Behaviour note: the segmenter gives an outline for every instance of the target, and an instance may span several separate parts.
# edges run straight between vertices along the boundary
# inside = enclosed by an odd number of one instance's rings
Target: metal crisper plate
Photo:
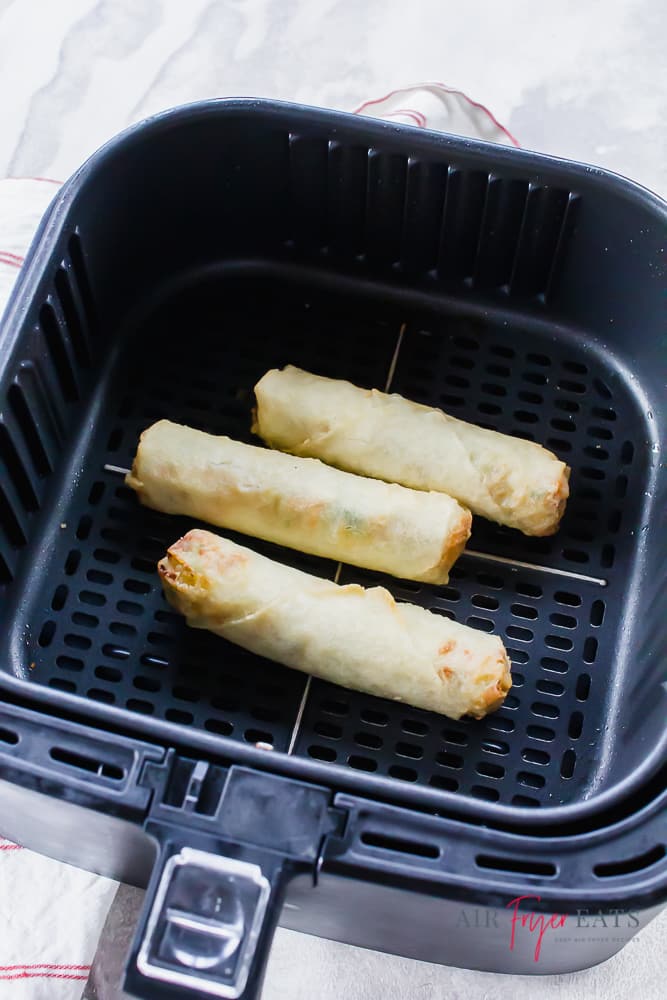
[[[287,282],[255,269],[234,271],[185,292],[175,293],[124,334],[97,384],[91,407],[93,432],[83,430],[55,511],[44,530],[41,570],[26,593],[30,633],[11,636],[11,669],[35,682],[132,711],[345,766],[499,802],[538,807],[584,799],[604,778],[608,719],[613,717],[618,690],[611,675],[634,535],[642,530],[638,514],[648,464],[637,436],[643,425],[630,389],[599,353],[571,334],[548,335],[541,321],[474,318],[389,305],[376,295],[358,299],[314,283]],[[267,368],[289,363],[368,386],[385,387],[391,372],[391,389],[466,419],[545,444],[572,466],[572,494],[560,532],[551,539],[529,539],[476,518],[470,549],[454,567],[448,587],[414,584],[344,567],[339,579],[387,586],[395,595],[504,638],[512,659],[514,686],[502,709],[482,722],[456,721],[319,682],[261,659],[207,633],[190,630],[166,605],[155,571],[156,560],[193,522],[145,510],[112,467],[129,467],[141,430],[162,416],[248,441],[253,384]],[[335,575],[337,565],[237,536],[247,544],[314,573]]]

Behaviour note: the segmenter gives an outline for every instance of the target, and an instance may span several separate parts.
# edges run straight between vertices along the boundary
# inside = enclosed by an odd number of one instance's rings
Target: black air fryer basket
[[[537,155],[313,109],[232,99],[178,109],[135,127],[97,153],[59,192],[33,244],[1,326],[0,344],[0,832],[45,853],[140,885],[149,883],[149,900],[128,966],[127,988],[139,997],[256,996],[274,924],[433,961],[506,972],[552,972],[582,968],[611,956],[667,899],[665,804],[665,439],[664,204],[621,177]],[[513,689],[501,709],[482,721],[456,721],[312,680],[186,626],[164,601],[154,564],[192,522],[142,508],[122,480],[142,430],[161,416],[250,442],[252,387],[267,368],[288,364],[400,393],[473,422],[545,444],[572,466],[571,498],[558,535],[534,539],[476,518],[472,540],[444,587],[414,584],[344,566],[340,580],[384,584],[397,596],[504,638],[513,662]],[[337,565],[251,540],[251,546],[322,576],[334,576]],[[541,940],[516,918],[528,910],[556,919]],[[616,924],[582,921],[582,915],[616,912]]]

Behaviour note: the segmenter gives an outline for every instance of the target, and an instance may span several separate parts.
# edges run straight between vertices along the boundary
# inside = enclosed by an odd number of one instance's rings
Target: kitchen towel
[[[103,921],[116,890],[116,883],[46,858],[0,838],[0,999],[5,1000],[79,1000],[88,976]]]

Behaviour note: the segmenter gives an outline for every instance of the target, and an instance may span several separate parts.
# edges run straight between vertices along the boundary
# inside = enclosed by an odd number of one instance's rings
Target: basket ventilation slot
[[[556,865],[550,862],[544,862],[532,860],[524,860],[488,855],[478,855],[475,860],[478,867],[488,870],[501,871],[511,873],[533,875],[544,877],[554,877],[558,874]]]
[[[366,830],[360,837],[362,843],[377,849],[416,856],[435,860],[440,857],[440,850],[438,846],[391,836]]]
[[[664,845],[660,844],[640,855],[633,857],[613,862],[601,863],[594,866],[594,874],[600,878],[615,877],[642,871],[660,862],[667,854],[667,850]]]
[[[572,228],[578,197],[566,190],[536,185],[526,180],[507,178],[396,154],[384,150],[301,136],[289,134],[289,187],[291,204],[292,232],[288,244],[305,253],[325,252],[381,271],[398,267],[412,275],[433,278],[448,284],[466,284],[511,295],[545,300],[551,289]]]
[[[125,771],[120,766],[81,754],[62,747],[52,747],[49,752],[49,756],[55,761],[79,770],[85,771],[115,781],[121,781],[125,776]]]
[[[92,296],[86,273],[79,233],[73,233],[67,245],[68,254],[55,273],[52,287],[40,310],[34,337],[44,345],[39,359],[20,366],[0,406],[3,415],[0,422],[0,585],[11,582],[16,571],[16,549],[24,547],[29,539],[29,515],[40,509],[48,479],[56,466],[61,453],[70,419],[70,405],[82,397],[82,374],[92,363],[91,329]]]

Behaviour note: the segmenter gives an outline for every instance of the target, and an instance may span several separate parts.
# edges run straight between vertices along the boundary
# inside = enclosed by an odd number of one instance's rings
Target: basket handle
[[[135,960],[128,971],[125,987],[132,995],[149,1000],[159,997],[211,996],[239,1000],[258,1000],[274,932],[281,912],[286,885],[296,871],[287,859],[270,857],[267,852],[244,849],[242,857],[222,856],[186,846],[176,849],[170,844],[163,856],[154,892],[150,892]]]
[[[239,766],[228,769],[219,798],[201,797],[210,769],[204,761],[195,764],[174,803],[173,758],[153,769],[156,793],[145,829],[159,844],[159,853],[126,971],[125,991],[141,1000],[168,1000],[215,997],[231,1000],[257,1000],[260,995],[267,959],[289,881],[297,874],[310,874],[314,882],[328,836],[341,828],[344,816],[331,805],[331,790]],[[163,789],[173,789],[165,797]]]

